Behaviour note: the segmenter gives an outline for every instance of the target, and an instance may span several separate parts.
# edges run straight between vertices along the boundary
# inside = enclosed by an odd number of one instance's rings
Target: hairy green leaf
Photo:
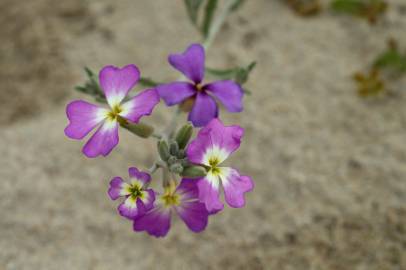
[[[149,78],[143,77],[141,77],[138,82],[141,86],[146,87],[154,87],[158,85],[159,83]]]
[[[192,23],[195,25],[197,24],[197,17],[200,8],[204,0],[184,0],[187,12]]]
[[[205,38],[206,37],[207,37],[209,33],[210,27],[212,23],[214,15],[215,12],[217,8],[218,0],[208,0],[207,4],[206,4],[204,17],[202,27],[202,32]]]

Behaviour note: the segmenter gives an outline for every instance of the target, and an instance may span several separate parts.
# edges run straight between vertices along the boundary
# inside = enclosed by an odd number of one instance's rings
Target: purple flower
[[[195,180],[191,179],[183,179],[178,187],[172,186],[166,187],[164,193],[160,195],[156,200],[153,208],[143,215],[135,217],[133,227],[135,231],[145,231],[151,235],[158,237],[163,237],[168,233],[171,221],[171,216],[174,212],[180,217],[191,231],[195,232],[199,232],[205,229],[207,225],[209,212],[206,209],[205,205],[198,200],[198,191]]]
[[[245,205],[244,193],[252,190],[254,186],[252,179],[248,176],[243,176],[235,169],[228,167],[220,167],[219,165],[227,159],[229,155],[239,148],[242,136],[244,132],[242,127],[236,126],[224,126],[221,121],[217,119],[213,119],[209,124],[200,130],[197,136],[189,145],[186,152],[190,162],[203,165],[208,168],[208,172],[206,176],[198,180],[197,184],[199,192],[199,197],[200,201],[205,203],[207,210],[211,213],[219,211],[223,208],[223,203],[219,200],[220,184],[223,186],[226,202],[232,207],[239,208]]]
[[[217,98],[225,107],[230,112],[241,112],[243,108],[242,102],[243,92],[240,86],[236,83],[230,80],[217,81],[206,84],[202,84],[205,70],[205,55],[204,48],[199,44],[191,44],[183,54],[171,54],[168,59],[170,64],[176,69],[183,73],[188,78],[193,82],[187,82],[179,81],[158,86],[157,90],[160,96],[168,106],[178,104],[188,99],[194,100],[193,108],[189,114],[188,119],[197,127],[205,126],[209,121],[218,116],[218,107],[213,97]]]
[[[110,187],[108,191],[108,194],[112,200],[116,200],[120,197],[124,197],[126,199],[118,206],[118,210],[121,215],[130,219],[134,219],[137,215],[142,215],[153,207],[153,203],[155,199],[155,195],[152,189],[145,189],[144,187],[150,182],[151,178],[148,173],[138,171],[138,169],[134,167],[129,168],[129,173],[130,179],[129,183],[124,182],[121,177],[114,177],[110,182]]]
[[[70,122],[65,129],[65,134],[70,138],[79,140],[84,138],[88,133],[98,126],[97,130],[88,141],[83,148],[83,153],[88,157],[95,157],[99,155],[107,156],[117,144],[119,140],[118,133],[118,124],[128,122],[137,123],[142,116],[151,114],[152,110],[159,101],[159,96],[155,89],[145,90],[123,104],[123,100],[138,81],[140,76],[138,68],[134,65],[128,65],[120,69],[113,66],[107,66],[102,69],[99,74],[100,85],[104,92],[110,109],[108,109],[97,106],[81,100],[77,100],[69,103],[66,109],[67,116]]]

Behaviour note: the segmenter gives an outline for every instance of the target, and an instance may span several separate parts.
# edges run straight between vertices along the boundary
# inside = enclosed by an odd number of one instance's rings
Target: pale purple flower
[[[155,89],[145,90],[129,100],[123,103],[123,100],[138,81],[140,76],[138,68],[134,65],[128,65],[120,69],[113,66],[107,66],[102,69],[99,74],[100,85],[104,92],[110,109],[108,109],[80,100],[73,101],[67,105],[66,112],[67,116],[70,122],[65,129],[65,134],[70,138],[79,140],[84,138],[89,132],[98,127],[97,131],[90,138],[83,148],[83,153],[88,157],[95,157],[99,155],[107,156],[111,151],[119,142],[118,131],[118,127],[120,123],[125,122],[137,123],[142,116],[151,114],[152,110],[159,101],[159,97]]]
[[[193,44],[188,47],[184,53],[180,54],[171,54],[168,59],[170,64],[176,69],[183,73],[191,82],[178,81],[157,86],[157,90],[160,96],[165,102],[169,106],[181,103],[189,98],[194,100],[193,108],[189,114],[188,119],[192,122],[194,126],[199,127],[206,125],[209,121],[218,116],[218,107],[214,98],[220,101],[229,112],[240,112],[244,109],[242,103],[243,93],[242,88],[236,82],[229,80],[222,80],[206,84],[202,84],[205,71],[205,52],[203,47],[199,44]]]
[[[142,215],[153,207],[153,203],[155,200],[155,195],[153,189],[146,189],[145,186],[150,182],[151,178],[149,174],[144,172],[140,172],[136,167],[130,167],[129,170],[129,175],[130,179],[129,183],[125,182],[121,177],[114,177],[110,182],[110,187],[108,191],[108,194],[113,201],[121,197],[125,198],[123,202],[118,206],[118,210],[121,215],[130,219],[133,219],[137,216]]]
[[[204,204],[198,201],[198,191],[195,180],[191,179],[182,179],[182,180],[179,186],[171,185],[165,188],[164,193],[159,195],[158,196],[154,203],[154,208],[153,208],[143,215],[140,215],[135,218],[133,227],[135,231],[144,231],[156,237],[162,237],[166,235],[170,228],[172,214],[176,213],[183,221],[190,230],[194,232],[200,232],[206,228],[209,214]]]
[[[200,164],[208,168],[208,172],[205,177],[197,180],[200,201],[205,203],[207,210],[212,213],[219,211],[224,207],[219,197],[220,193],[220,184],[224,188],[225,200],[231,207],[239,208],[245,205],[244,193],[253,190],[254,184],[250,177],[241,175],[236,169],[229,167],[224,167],[220,166],[234,151],[238,149],[244,132],[243,128],[236,126],[224,126],[219,119],[213,119],[209,124],[200,130],[196,138],[189,145],[186,152],[189,161],[196,164]]]

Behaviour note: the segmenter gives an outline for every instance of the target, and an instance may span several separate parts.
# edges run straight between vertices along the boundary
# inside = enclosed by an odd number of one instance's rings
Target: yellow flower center
[[[198,92],[201,92],[203,90],[203,86],[200,84],[196,84],[195,87]]]
[[[115,105],[109,113],[108,111],[107,118],[112,121],[115,120],[117,120],[119,116],[119,114],[123,111],[121,107],[119,106],[121,105]]]
[[[210,172],[215,175],[218,175],[220,172],[220,168],[219,170],[218,166],[220,162],[220,160],[216,157],[211,157],[209,160],[209,167],[210,165],[209,172]]]
[[[130,185],[132,186],[128,187],[128,192],[129,192],[131,197],[134,199],[139,198],[143,198],[144,194],[143,190],[142,192],[142,187],[141,187],[137,185]]]
[[[166,207],[167,206],[171,206],[175,205],[175,206],[180,204],[180,200],[179,195],[175,194],[166,194],[162,196],[162,199]]]
[[[165,189],[164,193],[161,198],[161,199],[166,207],[175,206],[180,205],[180,197],[179,195],[175,193],[176,189],[176,185],[175,182],[171,182]]]

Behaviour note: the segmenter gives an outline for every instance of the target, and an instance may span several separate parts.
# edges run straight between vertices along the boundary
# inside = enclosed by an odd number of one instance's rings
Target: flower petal
[[[194,85],[190,83],[186,82],[174,82],[172,83],[164,84],[157,86],[157,90],[159,94],[159,95],[165,102],[167,106],[171,106],[177,104],[181,102],[187,98],[192,96],[196,94],[196,90]]]
[[[209,214],[204,204],[199,201],[198,197],[199,193],[197,184],[197,180],[193,179],[189,179],[183,178],[181,182],[177,188],[175,192],[180,196],[180,205],[175,206],[176,211],[178,214],[188,227],[191,231],[198,232],[204,230],[207,225],[208,219]]]
[[[152,209],[143,215],[135,218],[133,226],[134,231],[146,231],[147,233],[156,237],[161,237],[165,236],[168,232],[170,228],[171,214],[170,208],[165,208],[158,206]]]
[[[131,64],[121,68],[113,66],[106,66],[100,71],[99,76],[100,85],[104,92],[109,105],[113,107],[119,104],[125,97],[128,93],[134,86],[138,82],[140,75],[139,69],[135,65]]]
[[[220,167],[221,172],[220,176],[224,190],[226,202],[232,207],[239,208],[244,206],[245,204],[244,194],[252,190],[254,186],[254,184],[251,178],[247,176],[241,176],[238,171],[232,168]]]
[[[225,107],[229,112],[241,112],[243,109],[242,99],[243,97],[243,92],[240,86],[236,83],[230,80],[225,80],[221,81],[217,81],[206,85],[205,84],[204,89],[212,93],[215,97],[219,99],[220,101]]]
[[[224,206],[222,202],[220,201],[219,196],[219,181],[218,177],[213,175],[210,173],[208,173],[205,178],[199,179],[197,184],[199,192],[199,198],[200,202],[204,203],[208,212],[211,214],[215,213],[223,209]]]
[[[66,114],[70,122],[64,131],[67,137],[74,139],[82,139],[93,129],[105,119],[108,112],[106,109],[97,106],[87,102],[81,100],[77,100],[68,104],[66,110]]]
[[[176,69],[183,73],[188,78],[196,83],[200,83],[204,78],[205,52],[203,47],[199,44],[191,44],[182,54],[171,54],[168,58],[170,64]]]
[[[196,99],[191,112],[189,113],[188,120],[192,122],[195,127],[201,127],[207,125],[212,119],[217,117],[218,115],[218,108],[216,103],[214,99],[205,93],[200,91],[197,95]]]
[[[139,199],[142,201],[142,202],[144,206],[146,211],[147,211],[153,208],[154,203],[155,199],[155,194],[153,190],[152,189],[148,189],[144,191],[143,192],[143,197]]]
[[[143,91],[128,101],[121,105],[122,112],[119,115],[134,123],[137,123],[141,117],[146,115],[150,115],[155,106],[159,103],[159,95],[155,89],[151,89]]]
[[[118,131],[118,126],[117,121],[106,120],[100,127],[93,135],[85,145],[82,150],[85,155],[90,158],[96,157],[99,155],[107,156],[111,151],[119,142]]]
[[[192,163],[208,165],[211,158],[217,159],[219,163],[223,162],[232,152],[239,148],[244,131],[240,126],[224,126],[219,119],[213,119],[210,123],[200,130],[196,138],[189,144],[186,152],[188,158]]]
[[[129,219],[133,219],[134,218],[139,214],[139,206],[138,199],[133,197],[134,196],[128,196],[118,207],[119,214]],[[144,213],[145,211],[146,210],[141,208],[141,212]]]
[[[198,194],[197,179],[193,179],[183,178],[181,182],[176,189],[176,194],[180,195],[180,200],[183,201],[197,200],[198,198]]]
[[[131,181],[131,184],[135,184],[136,183],[141,187],[145,184],[149,183],[151,179],[151,177],[148,173],[139,171],[136,167],[130,167],[128,170]]]
[[[185,223],[190,230],[194,232],[199,232],[205,229],[208,223],[208,216],[209,214],[204,204],[198,201],[192,202],[184,202],[179,206],[175,207],[176,211],[180,217]]]
[[[120,177],[114,177],[110,182],[110,187],[108,191],[108,194],[112,200],[115,200],[122,196],[125,196],[130,194],[128,190],[129,185],[123,181],[124,180]]]

